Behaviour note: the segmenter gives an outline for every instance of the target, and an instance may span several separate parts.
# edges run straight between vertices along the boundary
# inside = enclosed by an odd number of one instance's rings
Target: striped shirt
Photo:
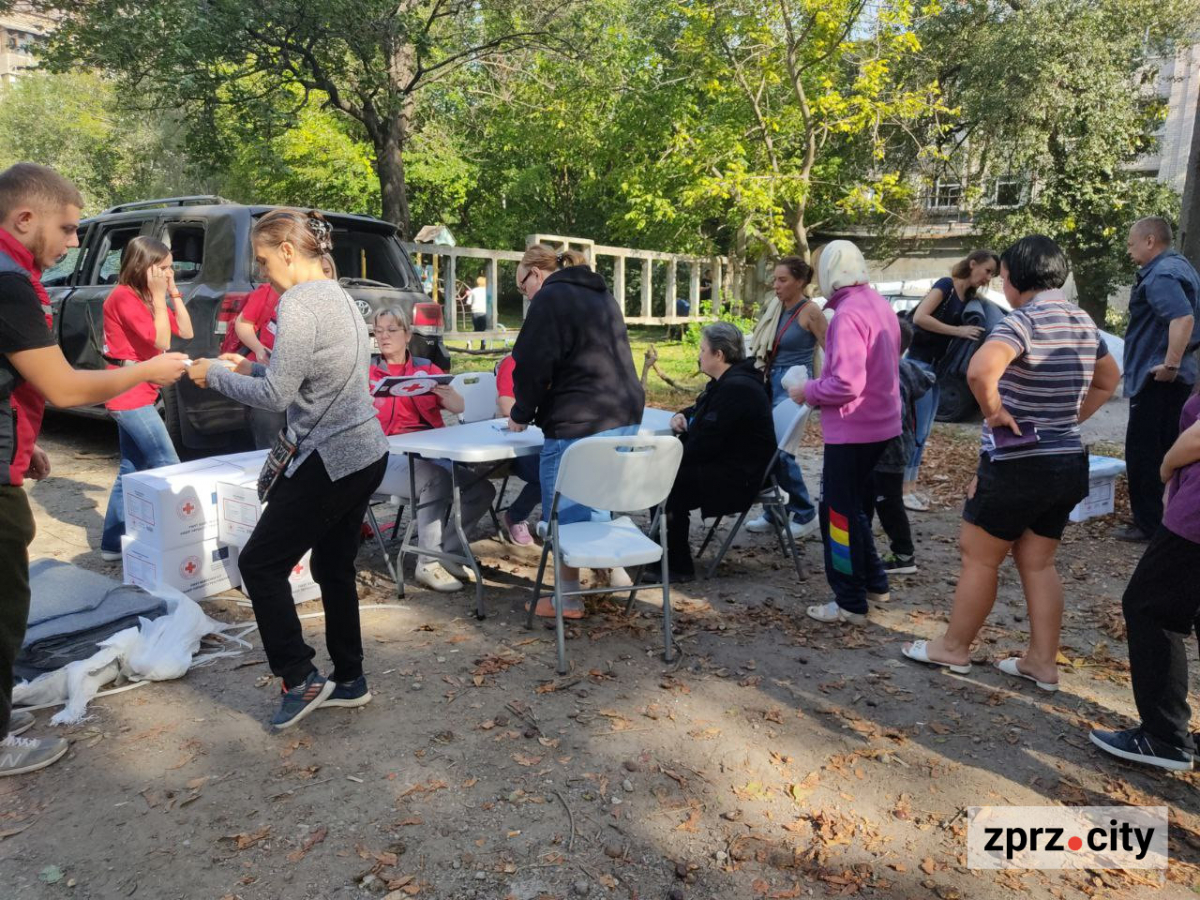
[[[982,430],[982,450],[996,460],[1082,452],[1079,425],[1079,411],[1091,384],[1096,363],[1108,350],[1093,320],[1080,308],[1067,301],[1060,289],[1038,293],[1026,304],[1010,313],[988,336],[988,341],[1001,341],[1018,353],[999,379],[998,388],[1003,406],[1023,428],[1028,422],[1036,428],[1039,438],[1036,444],[996,449],[991,428],[985,423]]]

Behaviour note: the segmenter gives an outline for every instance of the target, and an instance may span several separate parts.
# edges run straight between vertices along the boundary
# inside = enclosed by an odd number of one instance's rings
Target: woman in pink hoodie
[[[835,311],[826,336],[826,363],[821,377],[791,388],[792,399],[820,409],[825,442],[820,513],[826,575],[835,597],[827,603],[808,607],[807,615],[821,622],[865,623],[869,600],[888,600],[888,580],[875,548],[871,528],[874,498],[870,490],[871,474],[887,442],[901,433],[899,378],[900,335],[897,317],[886,300],[869,286],[865,260],[854,243],[838,240],[824,246],[818,265],[818,281],[827,298],[826,308]]]

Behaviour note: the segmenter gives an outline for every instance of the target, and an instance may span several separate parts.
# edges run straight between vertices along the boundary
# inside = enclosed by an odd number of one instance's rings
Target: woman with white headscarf
[[[826,336],[826,363],[821,377],[790,388],[791,399],[820,409],[825,442],[820,513],[826,575],[835,596],[830,602],[808,607],[807,614],[820,622],[865,623],[869,600],[888,600],[888,580],[875,548],[871,528],[874,501],[870,476],[886,444],[901,433],[899,378],[900,335],[897,317],[886,300],[869,286],[865,259],[852,242],[837,240],[823,247],[818,264],[818,284],[827,297],[826,308],[835,311]]]

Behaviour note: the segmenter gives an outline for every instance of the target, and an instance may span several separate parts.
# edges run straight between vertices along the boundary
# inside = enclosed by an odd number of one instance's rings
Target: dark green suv
[[[104,368],[102,305],[116,283],[122,252],[129,241],[140,234],[155,237],[172,248],[176,281],[194,323],[195,337],[187,341],[175,338],[171,348],[197,358],[216,356],[248,295],[259,284],[249,237],[253,222],[274,207],[240,205],[212,195],[163,199],[118,205],[80,223],[80,245],[42,275],[53,304],[55,334],[69,363],[80,368]],[[400,305],[411,317],[414,304],[429,302],[411,260],[393,225],[372,217],[325,212],[334,229],[334,256],[341,281],[368,322],[375,309]],[[162,411],[169,431],[181,454],[193,455],[245,444],[249,435],[245,407],[215,392],[199,389],[186,378],[162,392]],[[448,369],[450,362],[439,333],[413,334],[412,351]],[[104,416],[103,406],[74,411],[85,415]]]

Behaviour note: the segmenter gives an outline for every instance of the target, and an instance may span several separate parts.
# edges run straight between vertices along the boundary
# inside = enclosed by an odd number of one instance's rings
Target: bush
[[[728,322],[739,328],[745,336],[749,337],[753,330],[757,320],[736,315],[729,307],[722,309],[721,314],[716,318],[720,321]],[[701,331],[707,323],[697,322],[691,322],[684,333],[683,338],[683,344],[695,347],[699,346]],[[701,315],[711,315],[711,302],[706,301],[701,304]]]

